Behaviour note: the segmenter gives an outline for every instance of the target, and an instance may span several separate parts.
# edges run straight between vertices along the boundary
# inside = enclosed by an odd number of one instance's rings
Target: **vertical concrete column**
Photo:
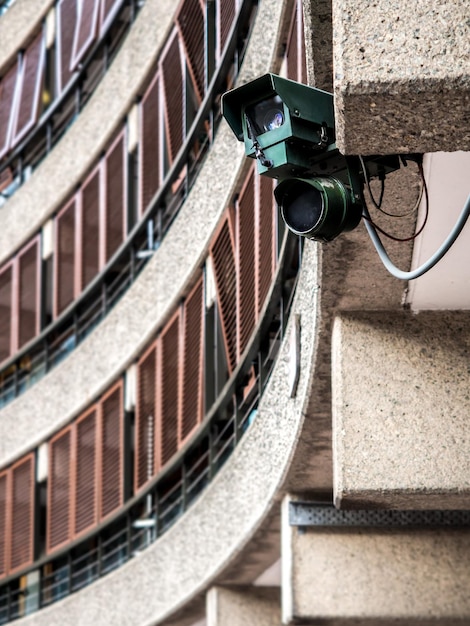
[[[414,314],[403,312],[346,313],[335,319],[332,341],[333,450],[335,502],[337,506],[360,508],[374,507],[442,509],[470,509],[470,445],[469,426],[470,404],[470,313],[445,311]]]
[[[415,624],[422,626],[440,625],[445,626],[470,623],[470,562],[467,557],[470,546],[470,529],[460,529],[417,527],[374,527],[374,511],[371,515],[370,526],[336,526],[335,511],[320,525],[294,526],[289,518],[290,497],[286,497],[283,506],[282,533],[282,624],[321,624],[325,626],[409,626]],[[362,525],[368,512],[348,512],[354,523],[354,515]]]
[[[207,626],[280,626],[280,588],[260,587],[251,587],[227,588],[218,586],[210,589],[207,594],[206,613]]]

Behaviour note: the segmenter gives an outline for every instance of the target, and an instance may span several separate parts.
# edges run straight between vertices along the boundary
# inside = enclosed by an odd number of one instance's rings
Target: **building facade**
[[[468,45],[470,30],[465,3],[422,2],[417,9],[404,3],[307,0],[145,0],[18,0],[5,2],[0,20],[0,474],[0,624],[116,624],[219,626],[293,624],[464,624],[470,621],[469,443],[466,427],[470,404],[468,232],[464,229],[448,254],[423,277],[405,281],[387,270],[363,225],[325,245],[297,238],[287,231],[274,201],[274,180],[260,175],[220,114],[221,94],[270,72],[334,93],[337,145],[345,155],[424,154],[422,169],[410,161],[364,190],[376,227],[392,236],[386,248],[394,264],[406,271],[420,267],[446,239],[466,202],[469,140]]]

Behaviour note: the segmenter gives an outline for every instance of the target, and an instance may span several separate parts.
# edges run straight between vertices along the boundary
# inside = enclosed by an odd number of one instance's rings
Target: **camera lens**
[[[282,198],[281,206],[283,217],[288,227],[295,232],[299,234],[305,234],[312,230],[319,222],[322,216],[324,208],[324,202],[322,192],[301,180],[292,185]]]
[[[284,115],[282,110],[278,109],[271,109],[265,114],[263,126],[266,132],[280,127],[284,122]]]

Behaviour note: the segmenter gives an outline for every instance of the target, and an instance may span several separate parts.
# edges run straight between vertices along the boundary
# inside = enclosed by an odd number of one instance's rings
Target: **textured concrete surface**
[[[60,207],[67,197],[85,178],[90,167],[101,154],[106,144],[125,118],[132,106],[144,80],[148,76],[172,23],[173,12],[176,7],[172,0],[147,0],[139,13],[133,26],[115,59],[93,95],[74,123],[44,161],[38,166],[29,180],[9,199],[0,212],[0,264],[34,234],[38,231],[44,222]]]
[[[466,529],[363,529],[307,528],[303,533],[283,520],[282,537],[283,581],[283,624],[306,624],[370,626],[405,626],[416,624],[423,626],[451,626],[468,624],[470,620],[470,565],[467,556],[470,545],[470,531]]]
[[[333,54],[332,31],[332,0],[303,0],[303,10],[308,84],[315,87],[333,93]]]
[[[232,588],[214,587],[207,593],[207,601],[206,626],[246,626],[247,624],[255,626],[280,626],[280,588]]]
[[[335,503],[344,507],[381,506],[397,508],[468,508],[470,504],[470,438],[468,432],[468,418],[470,411],[470,314],[466,312],[423,312],[416,315],[410,313],[377,312],[343,314],[336,319],[333,335],[333,363],[332,367],[334,466]]]
[[[389,154],[399,152],[423,152],[470,150],[470,25],[467,1],[428,0],[420,2],[410,2],[406,0],[333,0],[334,74],[337,142],[341,151],[348,154]]]
[[[54,0],[17,0],[0,19],[0,77],[14,59],[18,51],[27,44],[28,40],[34,33],[49,9],[54,4]]]

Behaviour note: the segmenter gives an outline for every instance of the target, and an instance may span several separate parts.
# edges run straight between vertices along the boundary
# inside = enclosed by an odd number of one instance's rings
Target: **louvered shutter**
[[[211,247],[211,255],[213,263],[217,294],[217,298],[221,319],[222,328],[227,355],[227,360],[230,374],[235,367],[237,360],[237,297],[236,290],[237,286],[233,231],[228,214],[223,221],[216,237]]]
[[[154,454],[155,446],[156,402],[156,377],[157,357],[156,344],[153,344],[145,354],[140,359],[137,366],[137,386],[135,456],[135,491],[137,491],[151,479],[155,472]]]
[[[101,448],[100,471],[101,475],[100,482],[99,518],[102,519],[120,507],[123,502],[123,420],[124,416],[123,403],[123,385],[121,380],[101,400],[101,429],[100,442]]]
[[[186,54],[187,61],[195,88],[200,100],[204,98],[205,72],[205,24],[203,6],[200,0],[184,0],[176,17],[176,21],[180,31]]]
[[[56,73],[57,77],[57,90],[59,95],[66,87],[72,77],[73,71],[71,68],[72,52],[73,47],[75,26],[77,18],[77,0],[59,0],[56,7],[57,19],[57,32],[56,36],[57,48],[57,69]]]
[[[32,564],[34,557],[33,551],[34,541],[34,503],[35,481],[35,462],[34,454],[30,454],[22,459],[11,468],[11,538],[10,563],[10,573],[20,568]]]
[[[80,3],[76,2],[79,8],[75,25],[74,33],[72,57],[70,63],[70,69],[74,70],[81,61],[92,43],[96,37],[98,16],[99,0],[80,0]]]
[[[139,158],[140,178],[140,212],[143,213],[149,204],[159,187],[160,181],[159,168],[160,170],[160,118],[159,114],[160,100],[159,90],[161,85],[158,74],[153,80],[143,97],[140,109],[141,119],[139,148],[140,152]]]
[[[74,534],[77,535],[93,526],[97,520],[97,408],[95,405],[74,423],[75,435],[75,450],[74,459],[75,463],[74,474]]]
[[[16,62],[3,77],[0,83],[0,158],[4,156],[10,147],[11,137],[11,127],[14,117],[14,100],[18,71],[18,67]]]
[[[26,249],[19,254],[18,261],[18,347],[20,348],[39,333],[40,313],[39,295],[40,295],[39,275],[40,253],[39,238],[36,238]]]
[[[18,94],[17,113],[14,133],[12,139],[12,145],[16,144],[32,127],[38,118],[41,90],[43,82],[45,62],[45,46],[43,32],[41,31],[29,46],[24,54],[21,73],[20,72],[21,79]]]
[[[105,158],[105,262],[107,262],[123,241],[125,236],[126,192],[126,154],[124,137],[124,133],[121,134],[108,151]]]
[[[218,22],[218,33],[219,55],[222,55],[226,43],[233,23],[236,11],[236,0],[217,0],[217,4],[218,12],[217,10]]]
[[[255,293],[255,260],[254,256],[255,236],[254,230],[255,226],[255,207],[254,168],[251,168],[249,175],[240,194],[237,206],[237,294],[238,346],[237,353],[240,358],[254,329],[256,318]]]
[[[76,197],[74,197],[63,209],[58,215],[56,221],[56,240],[54,260],[54,315],[57,316],[74,300],[75,292],[76,254],[75,234],[76,230],[75,226],[76,222]]]
[[[259,314],[267,296],[271,283],[275,266],[275,212],[277,208],[274,203],[273,198],[273,183],[272,179],[262,176],[257,176],[256,178],[258,185],[258,209],[256,235],[256,297],[257,313]]]
[[[83,185],[81,192],[81,248],[80,252],[81,260],[81,278],[80,285],[82,290],[89,284],[98,273],[100,264],[100,166],[98,166],[87,179]]]
[[[109,24],[113,19],[120,7],[123,3],[123,0],[101,0],[100,15],[100,35],[105,31]]]
[[[183,325],[182,378],[180,428],[179,440],[181,444],[187,439],[202,420],[203,406],[203,349],[204,341],[203,336],[204,312],[204,294],[202,276],[184,303],[183,312]]]
[[[171,163],[174,159],[183,142],[183,80],[179,41],[178,37],[175,33],[171,40],[161,63],[163,84],[165,97],[165,116],[170,158]]]
[[[293,80],[299,80],[299,73],[298,69],[299,55],[298,26],[297,20],[298,18],[298,4],[296,1],[296,6],[294,10],[292,22],[289,35],[285,54],[287,67],[287,77]]]
[[[7,471],[0,473],[0,577],[7,575],[8,543],[8,479],[9,475]]]
[[[162,332],[160,338],[160,357],[158,393],[157,408],[158,412],[157,429],[157,471],[163,467],[170,458],[174,455],[178,448],[179,393],[180,359],[180,315],[179,310]]]
[[[72,430],[70,426],[64,431],[60,432],[49,442],[49,467],[48,490],[47,531],[47,551],[50,552],[59,547],[70,540],[71,500],[71,471],[72,449]]]
[[[12,263],[9,264],[0,270],[0,362],[4,360],[10,356],[12,351],[12,291],[13,269]]]

